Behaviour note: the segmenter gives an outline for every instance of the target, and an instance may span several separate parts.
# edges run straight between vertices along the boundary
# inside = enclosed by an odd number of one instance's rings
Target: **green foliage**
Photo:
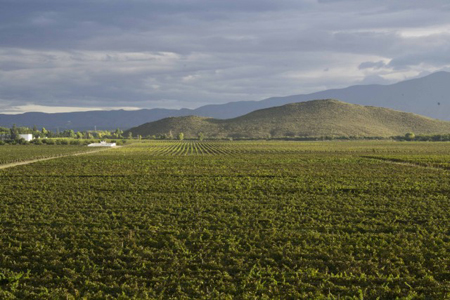
[[[78,137],[77,136],[74,131],[75,130],[64,130],[61,134],[62,137],[74,138]]]
[[[47,140],[36,140],[32,142],[35,144],[28,143],[25,145],[21,145],[13,146],[7,145],[0,147],[0,167],[2,163],[3,164],[42,158],[54,157],[74,153],[78,153],[92,150],[87,147],[75,146],[66,146],[56,145],[48,146],[42,142]]]
[[[184,133],[180,132],[178,135],[178,140],[183,141],[184,139]]]
[[[198,135],[198,137],[199,141],[203,141],[204,139],[204,133],[202,132],[201,131]]]
[[[121,138],[123,133],[123,131],[119,128],[117,128],[113,135],[114,137]]]
[[[12,140],[17,140],[19,136],[19,132],[16,125],[17,124],[13,124],[12,128],[10,130],[10,135]]]
[[[405,134],[405,138],[408,140],[413,140],[415,138],[415,134],[411,132],[409,132]]]
[[[29,144],[27,140],[26,142],[26,140],[22,138],[18,138],[17,140],[16,138],[16,142],[21,145],[27,145]]]
[[[347,142],[225,141],[162,141],[137,142],[111,151],[47,161],[0,171],[0,210],[2,219],[0,241],[0,298],[9,299],[341,299],[444,299],[449,298],[450,250],[449,232],[450,224],[449,170],[450,152],[448,143],[431,143],[372,141]],[[45,149],[31,145],[20,147],[0,147],[1,157],[10,149]]]
[[[450,141],[450,132],[449,134],[445,134],[427,135],[420,135],[408,136],[403,136],[395,137],[396,140],[405,141],[403,140],[412,141],[430,141],[434,142],[445,141]]]

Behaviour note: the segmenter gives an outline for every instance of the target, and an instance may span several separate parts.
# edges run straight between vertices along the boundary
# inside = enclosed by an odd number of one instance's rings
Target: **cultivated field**
[[[4,164],[43,158],[62,156],[72,154],[92,151],[93,149],[85,146],[77,145],[38,145],[40,146],[32,145],[2,145],[0,148],[0,166]]]
[[[396,299],[450,299],[450,143],[350,142],[291,142],[269,141],[248,142],[148,141],[96,153],[45,161],[0,171],[0,299],[117,299],[188,299]]]

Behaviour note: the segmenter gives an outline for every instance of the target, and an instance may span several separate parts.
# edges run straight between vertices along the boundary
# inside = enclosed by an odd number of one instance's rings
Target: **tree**
[[[183,134],[182,132],[178,134],[178,138],[180,141],[184,140],[184,132]]]
[[[119,138],[123,136],[122,135],[123,131],[121,130],[119,129],[121,128],[117,128],[114,134],[114,136]]]
[[[83,133],[85,134],[84,135],[85,139],[92,139],[93,137],[91,133],[87,131]]]
[[[406,140],[410,141],[413,140],[414,140],[415,136],[415,134],[411,132],[407,133],[405,135]]]
[[[41,131],[41,132],[43,136],[43,137],[47,137],[49,132],[47,131],[49,130],[47,130],[43,127]]]
[[[129,132],[128,134],[128,138],[131,139],[133,138],[132,132]]]
[[[76,135],[78,139],[82,139],[83,137],[83,133],[79,131],[76,133]]]
[[[13,124],[12,128],[10,129],[11,139],[15,140],[19,138],[19,135],[18,130],[16,126],[16,124]]]
[[[173,139],[173,135],[171,130],[170,129],[168,136],[169,139]]]
[[[204,139],[204,133],[200,132],[198,135],[198,139],[201,141],[205,140]]]
[[[64,132],[63,130],[63,135],[64,137],[75,138],[76,136],[75,132],[73,131],[75,130],[65,130]]]

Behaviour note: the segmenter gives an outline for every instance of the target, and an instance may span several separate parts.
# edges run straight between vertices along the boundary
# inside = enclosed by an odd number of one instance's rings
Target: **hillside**
[[[223,104],[202,106],[196,109],[145,109],[134,111],[117,110],[113,111],[96,111],[65,113],[29,113],[14,115],[0,114],[0,126],[11,127],[14,123],[18,126],[31,126],[35,125],[53,130],[60,129],[60,130],[69,129],[81,130],[94,129],[95,125],[99,129],[114,129],[118,127],[126,129],[148,122],[170,117],[194,115],[221,119],[234,118],[261,109],[292,103],[308,101],[315,99],[339,99],[346,102],[355,104],[380,106],[413,113],[444,120],[450,120],[450,72],[438,72],[424,77],[404,81],[390,85],[358,85],[340,89],[327,90],[309,94],[297,95],[282,97],[274,97],[259,101],[236,101]]]
[[[259,110],[240,117],[224,120],[194,116],[166,118],[158,121],[147,123],[129,130],[125,134],[131,131],[133,135],[152,136],[157,136],[171,132],[175,136],[182,131],[186,137],[197,137],[198,133],[202,132],[208,137],[245,137],[258,138],[292,136],[310,137],[315,136],[376,136],[385,137],[401,135],[411,132],[418,134],[437,134],[450,133],[450,122],[442,121],[410,113],[402,112],[384,108],[351,104],[335,100],[329,99],[296,103]]]

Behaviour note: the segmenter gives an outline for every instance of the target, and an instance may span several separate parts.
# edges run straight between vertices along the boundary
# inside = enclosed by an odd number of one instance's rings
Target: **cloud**
[[[446,67],[450,65],[450,58],[448,54],[450,51],[450,35],[440,35],[435,39],[439,40],[433,45],[433,40],[429,39],[427,40],[431,43],[426,47],[415,47],[415,49],[409,52],[403,53],[397,56],[392,59],[388,66],[398,70],[408,69],[415,66],[434,67]]]
[[[369,75],[367,76],[362,80],[356,83],[359,84],[364,85],[379,84],[383,85],[395,83],[393,82],[395,81],[387,79],[379,75],[373,74],[375,75]]]
[[[188,107],[193,108],[205,104],[244,100],[259,100],[267,97],[312,92],[327,88],[343,87],[356,83],[375,83],[392,82],[450,67],[450,61],[447,54],[450,49],[450,7],[447,1],[392,0],[368,1],[342,0],[285,0],[281,1],[261,0],[217,0],[130,0],[126,1],[78,0],[74,1],[38,0],[0,0],[0,111],[16,106],[32,108],[28,105],[93,108],[108,107]]]
[[[358,68],[361,70],[366,69],[381,69],[386,67],[387,65],[385,62],[380,60],[380,61],[373,62],[371,61],[361,63]]]
[[[69,107],[47,106],[28,104],[30,105],[10,106],[4,109],[3,114],[19,114],[32,111],[33,112],[57,113],[70,112],[78,112],[89,111],[98,110],[96,111],[103,110],[137,110],[140,108],[134,107]]]

